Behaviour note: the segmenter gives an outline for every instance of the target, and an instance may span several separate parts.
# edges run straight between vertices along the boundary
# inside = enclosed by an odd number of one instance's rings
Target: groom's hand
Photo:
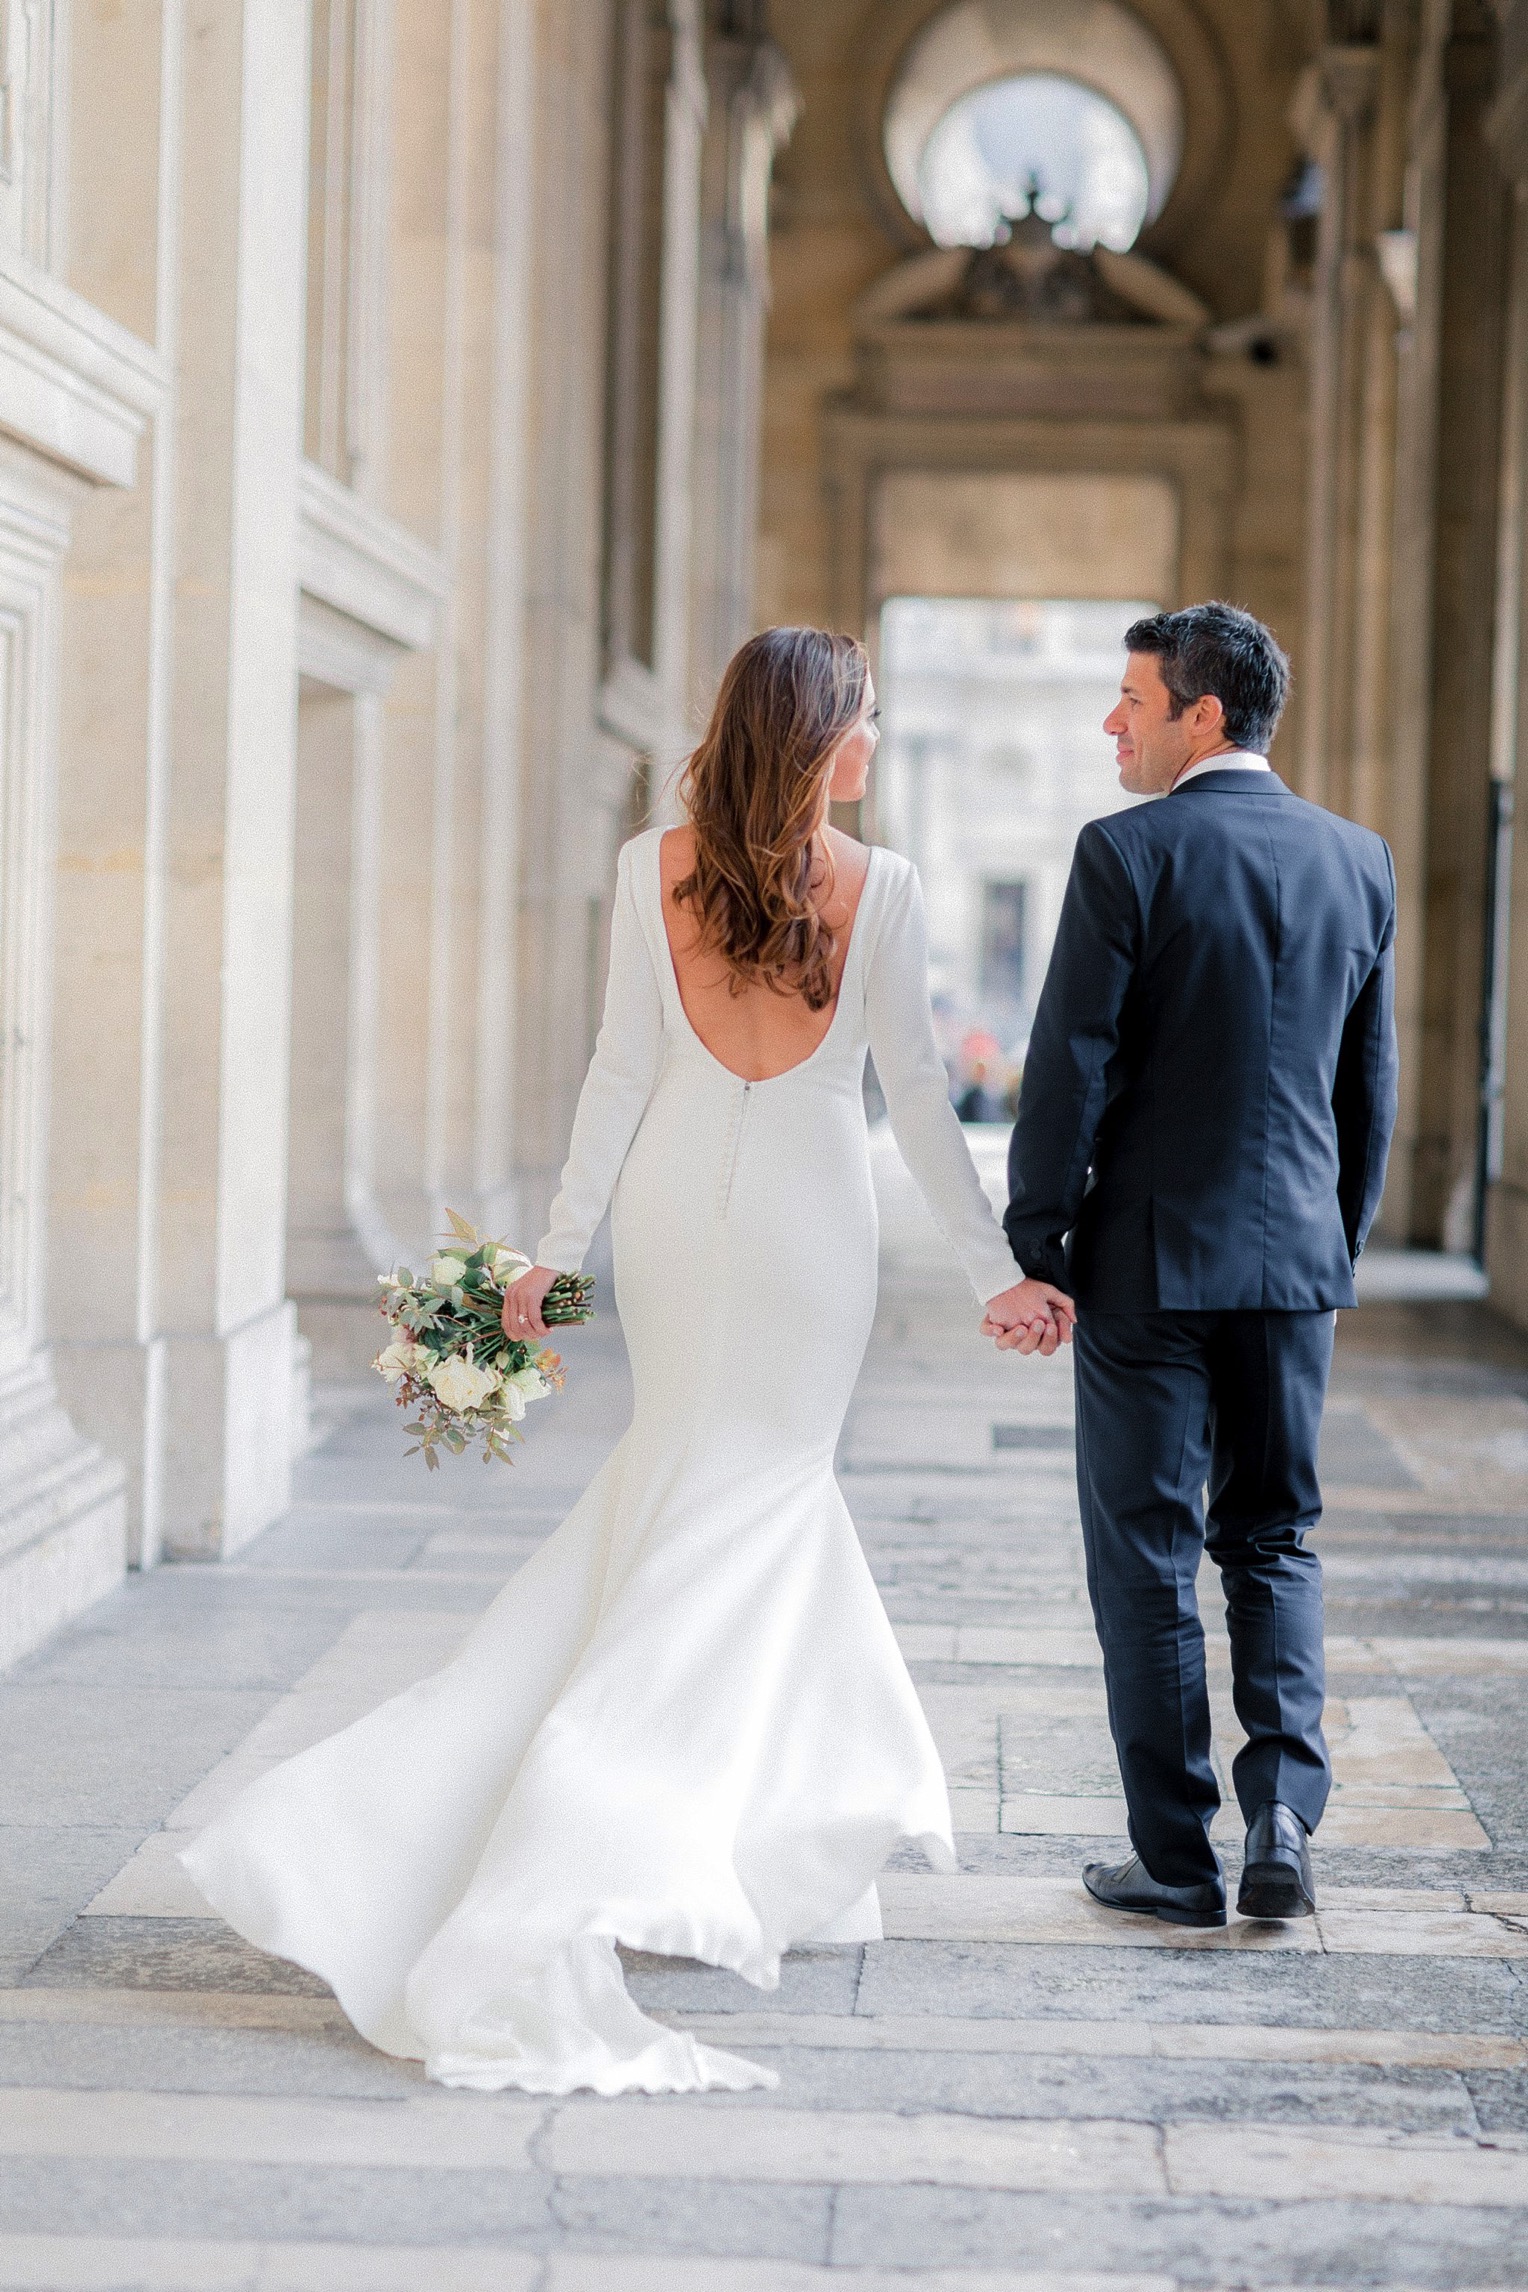
[[[1073,1300],[1054,1287],[1036,1278],[1029,1277],[987,1302],[981,1332],[995,1339],[999,1350],[1015,1350],[1026,1356],[1038,1352],[1045,1358],[1055,1353],[1059,1344],[1070,1341],[1076,1316]]]

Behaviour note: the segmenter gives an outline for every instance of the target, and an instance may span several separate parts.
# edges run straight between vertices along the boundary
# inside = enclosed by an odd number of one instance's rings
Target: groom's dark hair
[[[1200,698],[1213,694],[1222,703],[1226,736],[1241,749],[1266,756],[1286,702],[1290,677],[1288,660],[1270,630],[1248,613],[1224,602],[1214,601],[1145,617],[1131,625],[1123,638],[1127,652],[1155,655],[1171,699],[1171,714],[1175,719]]]

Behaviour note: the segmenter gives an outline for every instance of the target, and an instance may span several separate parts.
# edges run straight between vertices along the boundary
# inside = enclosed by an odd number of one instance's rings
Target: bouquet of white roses
[[[518,1428],[529,1402],[562,1387],[564,1367],[555,1351],[506,1336],[501,1321],[505,1291],[532,1263],[521,1253],[484,1237],[456,1213],[448,1210],[453,1240],[433,1257],[427,1274],[417,1278],[405,1267],[379,1277],[384,1293],[379,1306],[390,1327],[390,1340],[373,1365],[395,1388],[399,1406],[417,1408],[419,1417],[405,1428],[418,1437],[406,1454],[422,1452],[430,1469],[438,1467],[440,1444],[459,1455],[480,1439],[484,1458],[512,1462],[509,1442],[524,1439]],[[542,1317],[549,1325],[575,1325],[592,1319],[593,1280],[583,1275],[560,1275],[542,1304]]]

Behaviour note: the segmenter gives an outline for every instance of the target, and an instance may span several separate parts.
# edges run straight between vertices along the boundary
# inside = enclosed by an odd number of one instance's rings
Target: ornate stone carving
[[[1028,320],[1055,324],[1148,323],[1148,315],[1108,284],[1093,251],[1083,252],[1057,245],[1051,225],[1032,205],[1024,215],[1013,219],[999,243],[970,253],[952,290],[909,317],[979,320]]]
[[[1183,283],[1143,257],[1096,247],[1087,254],[1055,245],[1050,222],[1032,212],[1013,221],[1007,241],[985,250],[937,249],[909,258],[871,285],[855,307],[860,402],[908,411],[971,415],[1008,413],[1165,415],[1182,411],[1197,399],[1210,311]]]

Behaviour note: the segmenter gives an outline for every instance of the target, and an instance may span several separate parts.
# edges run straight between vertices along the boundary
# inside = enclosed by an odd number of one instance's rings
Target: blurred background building
[[[1145,603],[903,596],[888,599],[880,615],[879,691],[887,730],[875,767],[874,832],[915,861],[928,891],[932,989],[946,1057],[965,1118],[998,1119],[1010,1112],[1080,826],[1129,802],[1119,788],[1113,745],[1099,729],[1118,698],[1124,633]]]
[[[1294,656],[1297,693],[1274,760],[1297,789],[1386,833],[1399,875],[1404,1092],[1383,1229],[1392,1242],[1482,1254],[1499,1305],[1528,1322],[1528,849],[1511,824],[1525,720],[1523,547],[1528,494],[1528,0],[14,0],[0,25],[0,1661],[139,1564],[230,1553],[281,1510],[319,1382],[365,1360],[376,1269],[422,1248],[448,1204],[523,1240],[537,1235],[596,1022],[615,849],[655,815],[734,643],[764,621],[824,620],[865,634],[887,689],[885,772],[863,822],[925,867],[950,1041],[1021,1051],[1078,822],[1119,802],[1101,733],[1123,623],[1140,605],[1227,594],[1270,620]]]

